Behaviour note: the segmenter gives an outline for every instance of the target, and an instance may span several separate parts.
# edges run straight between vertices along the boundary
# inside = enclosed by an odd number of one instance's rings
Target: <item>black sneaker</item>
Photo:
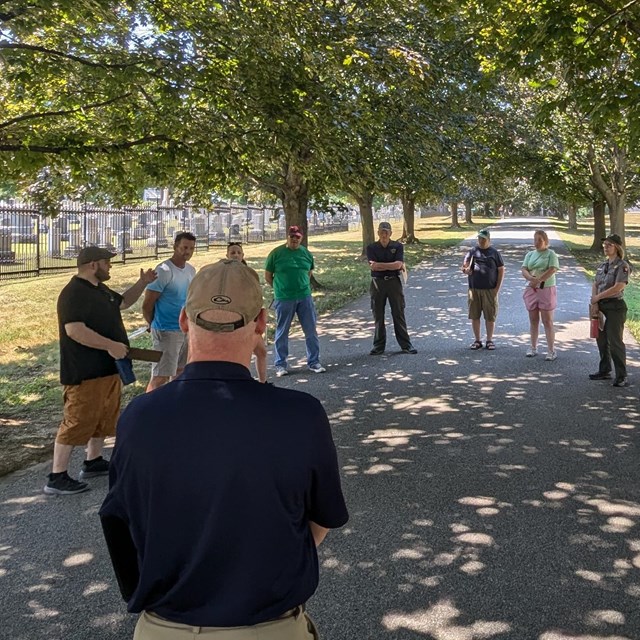
[[[82,480],[89,478],[100,476],[108,475],[109,471],[109,462],[101,456],[90,461],[85,460],[82,465],[79,477]]]
[[[615,381],[613,382],[612,386],[617,387],[626,387],[630,386],[629,380],[625,377],[616,377]]]
[[[589,374],[589,379],[592,380],[608,380],[612,378],[611,373],[609,372],[598,372],[594,374]]]
[[[416,349],[412,347],[404,347],[406,348],[402,348],[401,352],[405,354],[416,354],[418,353]]]
[[[384,354],[385,349],[383,348],[374,348],[370,351],[370,355],[376,356],[374,355],[380,355]]]
[[[86,491],[90,488],[88,484],[83,482],[80,482],[70,477],[66,471],[59,474],[49,474],[49,480],[43,489],[45,494],[66,495],[70,495]]]

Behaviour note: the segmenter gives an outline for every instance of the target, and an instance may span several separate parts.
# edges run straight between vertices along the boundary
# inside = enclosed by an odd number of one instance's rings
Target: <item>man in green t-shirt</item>
[[[311,293],[311,284],[310,279],[314,266],[313,255],[301,244],[303,235],[299,226],[290,226],[286,244],[276,248],[268,255],[265,267],[265,281],[274,288],[274,306],[276,313],[276,328],[274,348],[276,376],[280,377],[288,374],[287,364],[288,352],[288,336],[291,323],[296,314],[305,336],[308,369],[316,373],[321,373],[327,370],[319,362],[319,343],[316,327],[316,312]]]

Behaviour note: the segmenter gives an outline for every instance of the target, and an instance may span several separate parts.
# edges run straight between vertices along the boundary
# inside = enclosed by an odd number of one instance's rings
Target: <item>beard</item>
[[[108,271],[102,267],[98,267],[96,271],[95,277],[100,281],[98,282],[104,282],[110,279],[110,275]]]

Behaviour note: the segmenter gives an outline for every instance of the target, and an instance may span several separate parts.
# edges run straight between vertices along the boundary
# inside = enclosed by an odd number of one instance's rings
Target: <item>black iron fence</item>
[[[172,253],[173,239],[178,232],[189,231],[197,237],[196,251],[206,251],[212,246],[226,245],[229,241],[256,243],[278,240],[286,237],[285,221],[280,209],[234,204],[217,206],[211,210],[195,207],[178,207],[155,204],[120,208],[99,207],[81,203],[66,203],[56,218],[44,218],[36,207],[27,203],[0,203],[0,280],[39,276],[44,273],[76,268],[76,257],[84,246],[102,246],[118,254],[111,263],[125,263],[129,261],[157,258]],[[315,213],[308,220],[309,235],[348,230],[351,214],[335,215]]]

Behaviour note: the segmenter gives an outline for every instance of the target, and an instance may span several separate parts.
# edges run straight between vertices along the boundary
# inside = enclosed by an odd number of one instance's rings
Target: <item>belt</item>
[[[297,617],[303,614],[305,610],[305,605],[301,604],[285,612],[281,615],[274,619],[277,620],[284,619],[292,617]]]
[[[396,274],[396,275],[383,276],[373,277],[372,278],[374,281],[379,280],[389,280],[400,277]]]
[[[305,612],[305,604],[302,604],[286,611],[278,617],[267,620],[258,624],[263,624],[293,617],[297,618]],[[195,627],[191,625],[186,625],[182,623],[178,623],[162,617],[155,613],[148,611],[144,612],[149,616],[178,627],[184,627],[202,630],[212,629],[219,630],[224,630],[226,627]],[[234,629],[238,627],[230,627]],[[251,626],[257,626],[256,624]]]

